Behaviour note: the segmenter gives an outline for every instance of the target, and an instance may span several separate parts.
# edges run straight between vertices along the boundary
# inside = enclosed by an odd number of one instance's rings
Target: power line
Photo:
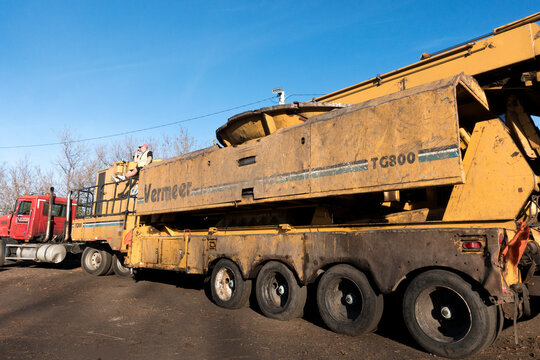
[[[308,96],[312,97],[326,95],[324,94],[290,94],[285,97],[287,99],[288,99],[292,97],[303,97]],[[276,101],[276,97],[272,97],[272,102],[276,103],[277,105],[278,101]]]
[[[291,95],[287,95],[286,98],[292,97],[295,96],[321,96],[326,94],[289,94]]]
[[[76,143],[88,141],[98,140],[131,134],[155,129],[169,126],[200,119],[224,113],[242,108],[267,101],[272,99],[275,97],[273,96],[261,100],[238,106],[203,115],[198,116],[177,121],[168,123],[145,128],[118,133],[89,138],[68,141],[64,142],[60,142],[37,144],[26,145],[4,146],[0,146],[0,149],[6,149],[27,148],[40,147],[53,146],[71,143]]]

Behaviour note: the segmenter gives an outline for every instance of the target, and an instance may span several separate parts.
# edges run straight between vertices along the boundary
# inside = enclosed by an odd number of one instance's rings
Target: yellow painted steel
[[[525,155],[532,159],[536,159],[540,154],[540,137],[535,125],[530,116],[525,111],[519,99],[515,96],[510,96],[507,102],[506,125],[509,127],[516,142],[516,143],[520,145]]]
[[[314,117],[304,124],[282,129],[269,136],[242,144],[236,147],[210,148],[150,166],[141,173],[137,203],[137,214],[144,215],[225,207],[235,207],[268,202],[314,198],[337,195],[386,191],[462,183],[464,179],[459,151],[460,142],[459,127],[461,112],[468,120],[487,115],[487,102],[483,92],[473,78],[460,75]],[[241,162],[246,159],[252,160],[246,166]]]
[[[235,262],[245,268],[262,260],[260,254],[271,252],[275,258],[286,258],[299,272],[299,277],[303,279],[302,265],[304,253],[303,249],[304,233],[349,233],[361,231],[371,232],[380,230],[449,229],[457,228],[480,229],[488,229],[496,227],[507,230],[510,235],[515,233],[516,225],[514,221],[462,223],[427,222],[415,224],[377,224],[345,226],[341,225],[319,226],[274,226],[230,228],[213,228],[209,230],[202,230],[190,231],[168,229],[160,231],[151,226],[142,226],[137,228],[134,234],[133,245],[129,250],[125,260],[127,265],[136,268],[150,268],[185,271],[194,274],[204,274],[208,269],[208,264],[224,254],[228,256],[234,255]],[[520,276],[512,268],[503,273],[509,286],[517,282],[514,276]],[[216,248],[210,248],[213,238],[220,236],[219,251],[214,253],[205,260],[205,254]],[[270,240],[266,242],[255,241],[258,236],[271,235]],[[243,246],[239,248],[234,239],[252,239],[252,241],[243,241]]]
[[[464,162],[465,176],[465,184],[455,185],[443,218],[444,221],[489,220],[514,220],[537,185],[537,178],[527,162],[513,141],[507,129],[499,119],[477,123],[471,138],[471,142],[466,151]]]
[[[182,231],[167,227],[165,231],[158,231],[152,227],[141,226],[136,228],[133,234],[132,246],[128,248],[128,255],[125,260],[126,265],[136,267],[157,268],[173,270],[185,270],[187,266],[188,248],[187,248],[190,232]]]
[[[131,230],[135,225],[135,216],[115,215],[117,216],[106,216],[95,218],[87,218],[74,220],[72,228],[72,239],[75,241],[107,241],[113,250],[120,250],[122,247],[123,240],[127,232]]]
[[[216,130],[216,137],[224,146],[238,145],[244,142],[269,135],[282,128],[291,126],[301,124],[311,117],[339,108],[346,106],[346,104],[328,103],[311,103],[304,103],[284,104],[241,113],[229,118],[227,123]]]
[[[540,54],[539,25],[530,22],[540,20],[540,13],[492,31],[493,36],[427,58],[419,62],[324,96],[314,101],[356,104],[347,108],[316,115],[307,120],[281,112],[271,113],[261,111],[241,124],[222,126],[225,148],[212,147],[148,166],[141,174],[137,204],[137,217],[129,215],[126,230],[117,233],[122,249],[127,252],[126,265],[136,268],[152,268],[183,271],[200,274],[207,272],[212,261],[222,257],[230,257],[243,271],[264,262],[263,256],[285,261],[296,270],[299,278],[304,279],[306,234],[322,233],[323,244],[335,245],[338,235],[362,232],[379,233],[426,229],[434,233],[433,244],[438,243],[437,230],[456,230],[450,250],[464,256],[489,256],[484,254],[462,252],[461,232],[488,233],[492,252],[488,269],[496,274],[508,287],[521,281],[521,275],[515,266],[497,261],[498,237],[506,232],[510,239],[516,232],[516,222],[532,193],[538,191],[537,178],[528,161],[540,155],[540,138],[518,99],[508,100],[507,127],[490,113],[486,96],[479,84],[468,75],[477,75],[532,61]],[[316,208],[310,226],[296,226],[277,222],[271,226],[218,228],[191,231],[175,227],[175,221],[183,216],[232,212],[260,204],[269,207],[287,202],[309,204]],[[381,194],[382,216],[332,226],[332,216],[319,199],[363,199],[356,194]],[[402,203],[404,193],[420,190],[426,199],[416,203]],[[101,229],[81,229],[81,237],[98,234]],[[435,222],[431,217],[433,210],[439,211]],[[110,196],[112,188],[105,188],[105,197]],[[437,203],[436,196],[442,193],[445,198]],[[129,229],[133,229],[132,240],[127,239]],[[479,240],[484,248],[489,240]],[[360,259],[363,254],[350,254]]]
[[[530,21],[537,21],[540,17],[540,12],[529,17],[495,30],[494,35],[486,39],[471,43],[438,55],[425,59],[413,64],[320,97],[313,100],[320,102],[330,102],[357,103],[406,89],[463,72],[469,75],[475,75],[517,64],[521,62],[530,61],[540,54],[540,41],[537,35],[540,31],[540,26]]]
[[[132,162],[118,161],[108,168],[98,172],[96,179],[96,187],[92,197],[86,200],[81,200],[78,206],[81,217],[73,220],[71,237],[75,241],[90,242],[94,241],[107,242],[113,250],[120,250],[125,249],[124,239],[127,233],[132,230],[135,226],[137,219],[133,213],[136,205],[136,199],[131,191],[136,183],[127,181],[116,183],[112,181],[112,177],[121,174],[135,167],[136,163]],[[91,204],[83,204],[88,200]]]
[[[122,175],[136,167],[137,163],[133,161],[118,161],[114,163],[113,170],[113,175]]]

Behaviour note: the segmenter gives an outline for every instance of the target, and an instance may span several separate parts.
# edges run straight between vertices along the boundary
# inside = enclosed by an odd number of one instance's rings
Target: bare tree
[[[180,126],[177,132],[170,134],[163,134],[158,137],[147,137],[143,140],[129,136],[125,137],[119,141],[111,142],[106,145],[99,145],[95,147],[95,154],[100,166],[104,168],[110,166],[116,161],[131,161],[138,146],[144,143],[149,144],[149,149],[153,152],[154,158],[165,159],[184,154],[195,149],[197,145],[196,139],[189,135],[188,130]]]
[[[12,166],[8,167],[4,165],[0,166],[0,213],[8,213],[12,211],[16,200],[23,195],[36,193],[37,194],[47,193],[52,185],[54,181],[52,173],[43,173],[39,167],[30,163],[29,159],[25,157]]]
[[[69,128],[65,129],[57,136],[62,144],[60,153],[54,162],[58,169],[58,177],[63,180],[57,182],[56,193],[64,196],[71,190],[94,185],[97,171],[110,166],[116,161],[122,160],[131,161],[138,144],[147,143],[154,154],[154,158],[166,159],[193,151],[197,144],[194,138],[188,134],[188,130],[180,126],[177,132],[165,134],[159,137],[148,137],[142,140],[128,136],[119,141],[96,147],[94,151],[90,151],[88,146],[79,141]],[[10,213],[17,198],[25,194],[36,193],[47,193],[55,183],[55,178],[52,172],[45,173],[37,166],[31,164],[28,158],[23,158],[12,166],[0,163],[0,213]]]
[[[96,173],[99,168],[99,163],[95,156],[92,156],[87,147],[74,136],[70,129],[66,128],[57,136],[62,144],[62,150],[55,163],[60,170],[61,175],[64,179],[64,183],[62,187],[62,193],[66,194],[71,190],[94,185]]]
[[[194,137],[190,136],[187,129],[181,126],[179,126],[176,132],[162,134],[158,137],[153,137],[147,138],[146,142],[150,147],[153,152],[155,158],[166,159],[185,154],[195,149],[197,143]]]
[[[11,199],[6,198],[6,196],[10,193],[7,189],[7,170],[4,162],[3,164],[0,164],[0,214],[5,214],[9,213],[11,209],[10,208],[13,204],[9,205]]]
[[[99,145],[95,147],[95,154],[100,166],[104,168],[112,165],[116,161],[128,161],[132,160],[134,152],[140,144],[138,140],[130,136],[125,136],[122,140],[115,142],[109,143],[106,145]]]
[[[160,141],[157,143],[160,148],[156,148],[156,152],[158,152],[161,157],[165,159],[177,156],[182,155],[191,151],[195,148],[197,144],[195,139],[189,135],[187,129],[180,126],[177,133],[169,134],[163,134]]]

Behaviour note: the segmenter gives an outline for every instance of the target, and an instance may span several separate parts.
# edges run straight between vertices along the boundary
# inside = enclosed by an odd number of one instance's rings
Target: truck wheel
[[[131,269],[123,265],[122,257],[118,255],[114,254],[112,261],[112,268],[114,272],[117,276],[124,277],[131,277]]]
[[[412,336],[424,349],[436,355],[452,358],[467,357],[481,350],[492,343],[496,337],[499,325],[497,317],[498,308],[494,305],[490,306],[486,305],[478,292],[474,290],[470,284],[456,274],[447,271],[437,270],[432,270],[419,275],[410,283],[405,292],[403,300],[403,310],[404,322]]]
[[[285,265],[279,262],[272,261],[266,264],[260,271],[257,277],[256,286],[256,298],[261,311],[267,317],[280,320],[287,320],[302,316],[307,296],[307,287],[299,285],[292,271]]]
[[[112,255],[104,250],[100,250],[95,248],[87,247],[83,252],[81,259],[81,265],[84,271],[89,274],[93,275],[98,276],[106,275],[110,270],[112,265]]]
[[[5,261],[6,253],[6,242],[5,238],[0,238],[0,267],[4,265]]]
[[[498,305],[497,308],[497,321],[496,330],[493,337],[489,343],[485,347],[490,346],[495,342],[502,331],[503,330],[504,322],[504,315],[502,307],[502,305]]]
[[[210,286],[211,293],[213,301],[219,306],[230,309],[238,309],[243,307],[248,303],[252,285],[251,280],[244,280],[238,267],[235,263],[228,259],[221,259],[216,264],[212,272]]]
[[[349,265],[343,264],[334,266],[323,275],[319,283],[317,290],[317,302],[320,315],[327,326],[332,330],[336,332],[354,336],[375,330],[382,316],[384,303],[382,294],[377,295],[370,284],[366,276],[360,271]]]

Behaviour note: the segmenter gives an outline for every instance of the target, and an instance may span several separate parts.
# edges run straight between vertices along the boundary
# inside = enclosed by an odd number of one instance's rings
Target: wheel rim
[[[97,270],[100,266],[103,260],[100,251],[96,250],[92,250],[86,257],[85,259],[86,267],[92,271]]]
[[[456,342],[464,338],[470,331],[472,324],[472,315],[471,310],[463,297],[458,293],[452,289],[445,287],[437,286],[433,286],[422,291],[417,298],[415,305],[415,317],[418,324],[422,331],[429,337],[439,342],[446,343]]]
[[[265,300],[267,304],[274,308],[281,309],[286,307],[289,296],[289,285],[287,281],[283,275],[279,273],[275,272],[267,276],[263,283],[263,295]]]
[[[328,286],[328,291],[325,295],[325,300],[329,314],[336,320],[342,322],[352,322],[360,317],[363,307],[363,298],[362,293],[356,283],[347,278],[339,278],[332,281]]]
[[[227,301],[231,300],[235,290],[236,284],[234,273],[231,269],[224,267],[217,272],[214,283],[214,287],[216,291],[216,293],[220,300]]]

